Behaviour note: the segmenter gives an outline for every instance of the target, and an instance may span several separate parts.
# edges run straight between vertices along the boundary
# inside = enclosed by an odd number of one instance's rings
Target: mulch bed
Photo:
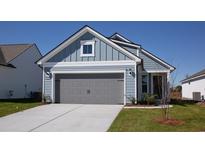
[[[124,106],[133,107],[137,107],[135,106],[142,107],[153,107],[158,105],[147,105],[137,104],[135,105],[131,104],[127,104]]]
[[[196,104],[200,106],[202,107],[205,107],[205,102],[200,102]]]
[[[159,118],[157,119],[154,120],[154,121],[161,124],[174,126],[183,125],[185,122],[181,120],[173,119],[166,119],[168,120]]]

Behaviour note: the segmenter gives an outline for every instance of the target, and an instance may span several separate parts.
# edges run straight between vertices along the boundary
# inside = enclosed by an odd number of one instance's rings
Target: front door
[[[161,99],[162,97],[162,76],[153,76],[153,94],[157,96],[156,97],[157,99]]]

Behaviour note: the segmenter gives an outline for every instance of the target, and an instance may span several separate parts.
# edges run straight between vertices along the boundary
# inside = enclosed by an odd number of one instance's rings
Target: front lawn
[[[24,101],[24,99],[22,100],[0,100],[0,117],[4,116],[17,112],[31,108],[41,105],[42,105],[42,103],[38,101],[26,99]]]
[[[173,108],[170,108],[170,112],[171,118],[173,118],[184,121],[184,124],[176,126],[167,125],[163,124],[160,124],[155,121],[156,118],[160,118],[162,114],[162,113],[161,109],[123,109],[119,114],[111,126],[108,131],[121,132],[164,132],[169,131],[173,132],[180,131],[189,131],[193,132],[198,131],[205,131],[205,107],[200,106],[195,104],[182,104],[180,105],[174,105]]]

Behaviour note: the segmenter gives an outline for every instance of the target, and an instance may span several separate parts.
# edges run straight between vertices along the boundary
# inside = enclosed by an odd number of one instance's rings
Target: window
[[[147,93],[148,91],[148,76],[146,75],[142,75],[142,93]]]
[[[94,43],[96,42],[92,41],[81,41],[81,57],[83,57],[94,56]]]

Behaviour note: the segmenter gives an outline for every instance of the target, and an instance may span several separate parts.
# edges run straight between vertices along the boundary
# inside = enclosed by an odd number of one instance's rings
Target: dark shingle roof
[[[16,58],[19,55],[24,52],[24,51],[32,46],[32,44],[9,44],[5,45],[0,45],[0,65],[7,66],[11,66],[11,64],[9,64],[9,62]]]
[[[184,82],[192,80],[194,78],[196,78],[202,75],[205,75],[205,69],[202,70],[192,75],[181,81],[182,82]]]

